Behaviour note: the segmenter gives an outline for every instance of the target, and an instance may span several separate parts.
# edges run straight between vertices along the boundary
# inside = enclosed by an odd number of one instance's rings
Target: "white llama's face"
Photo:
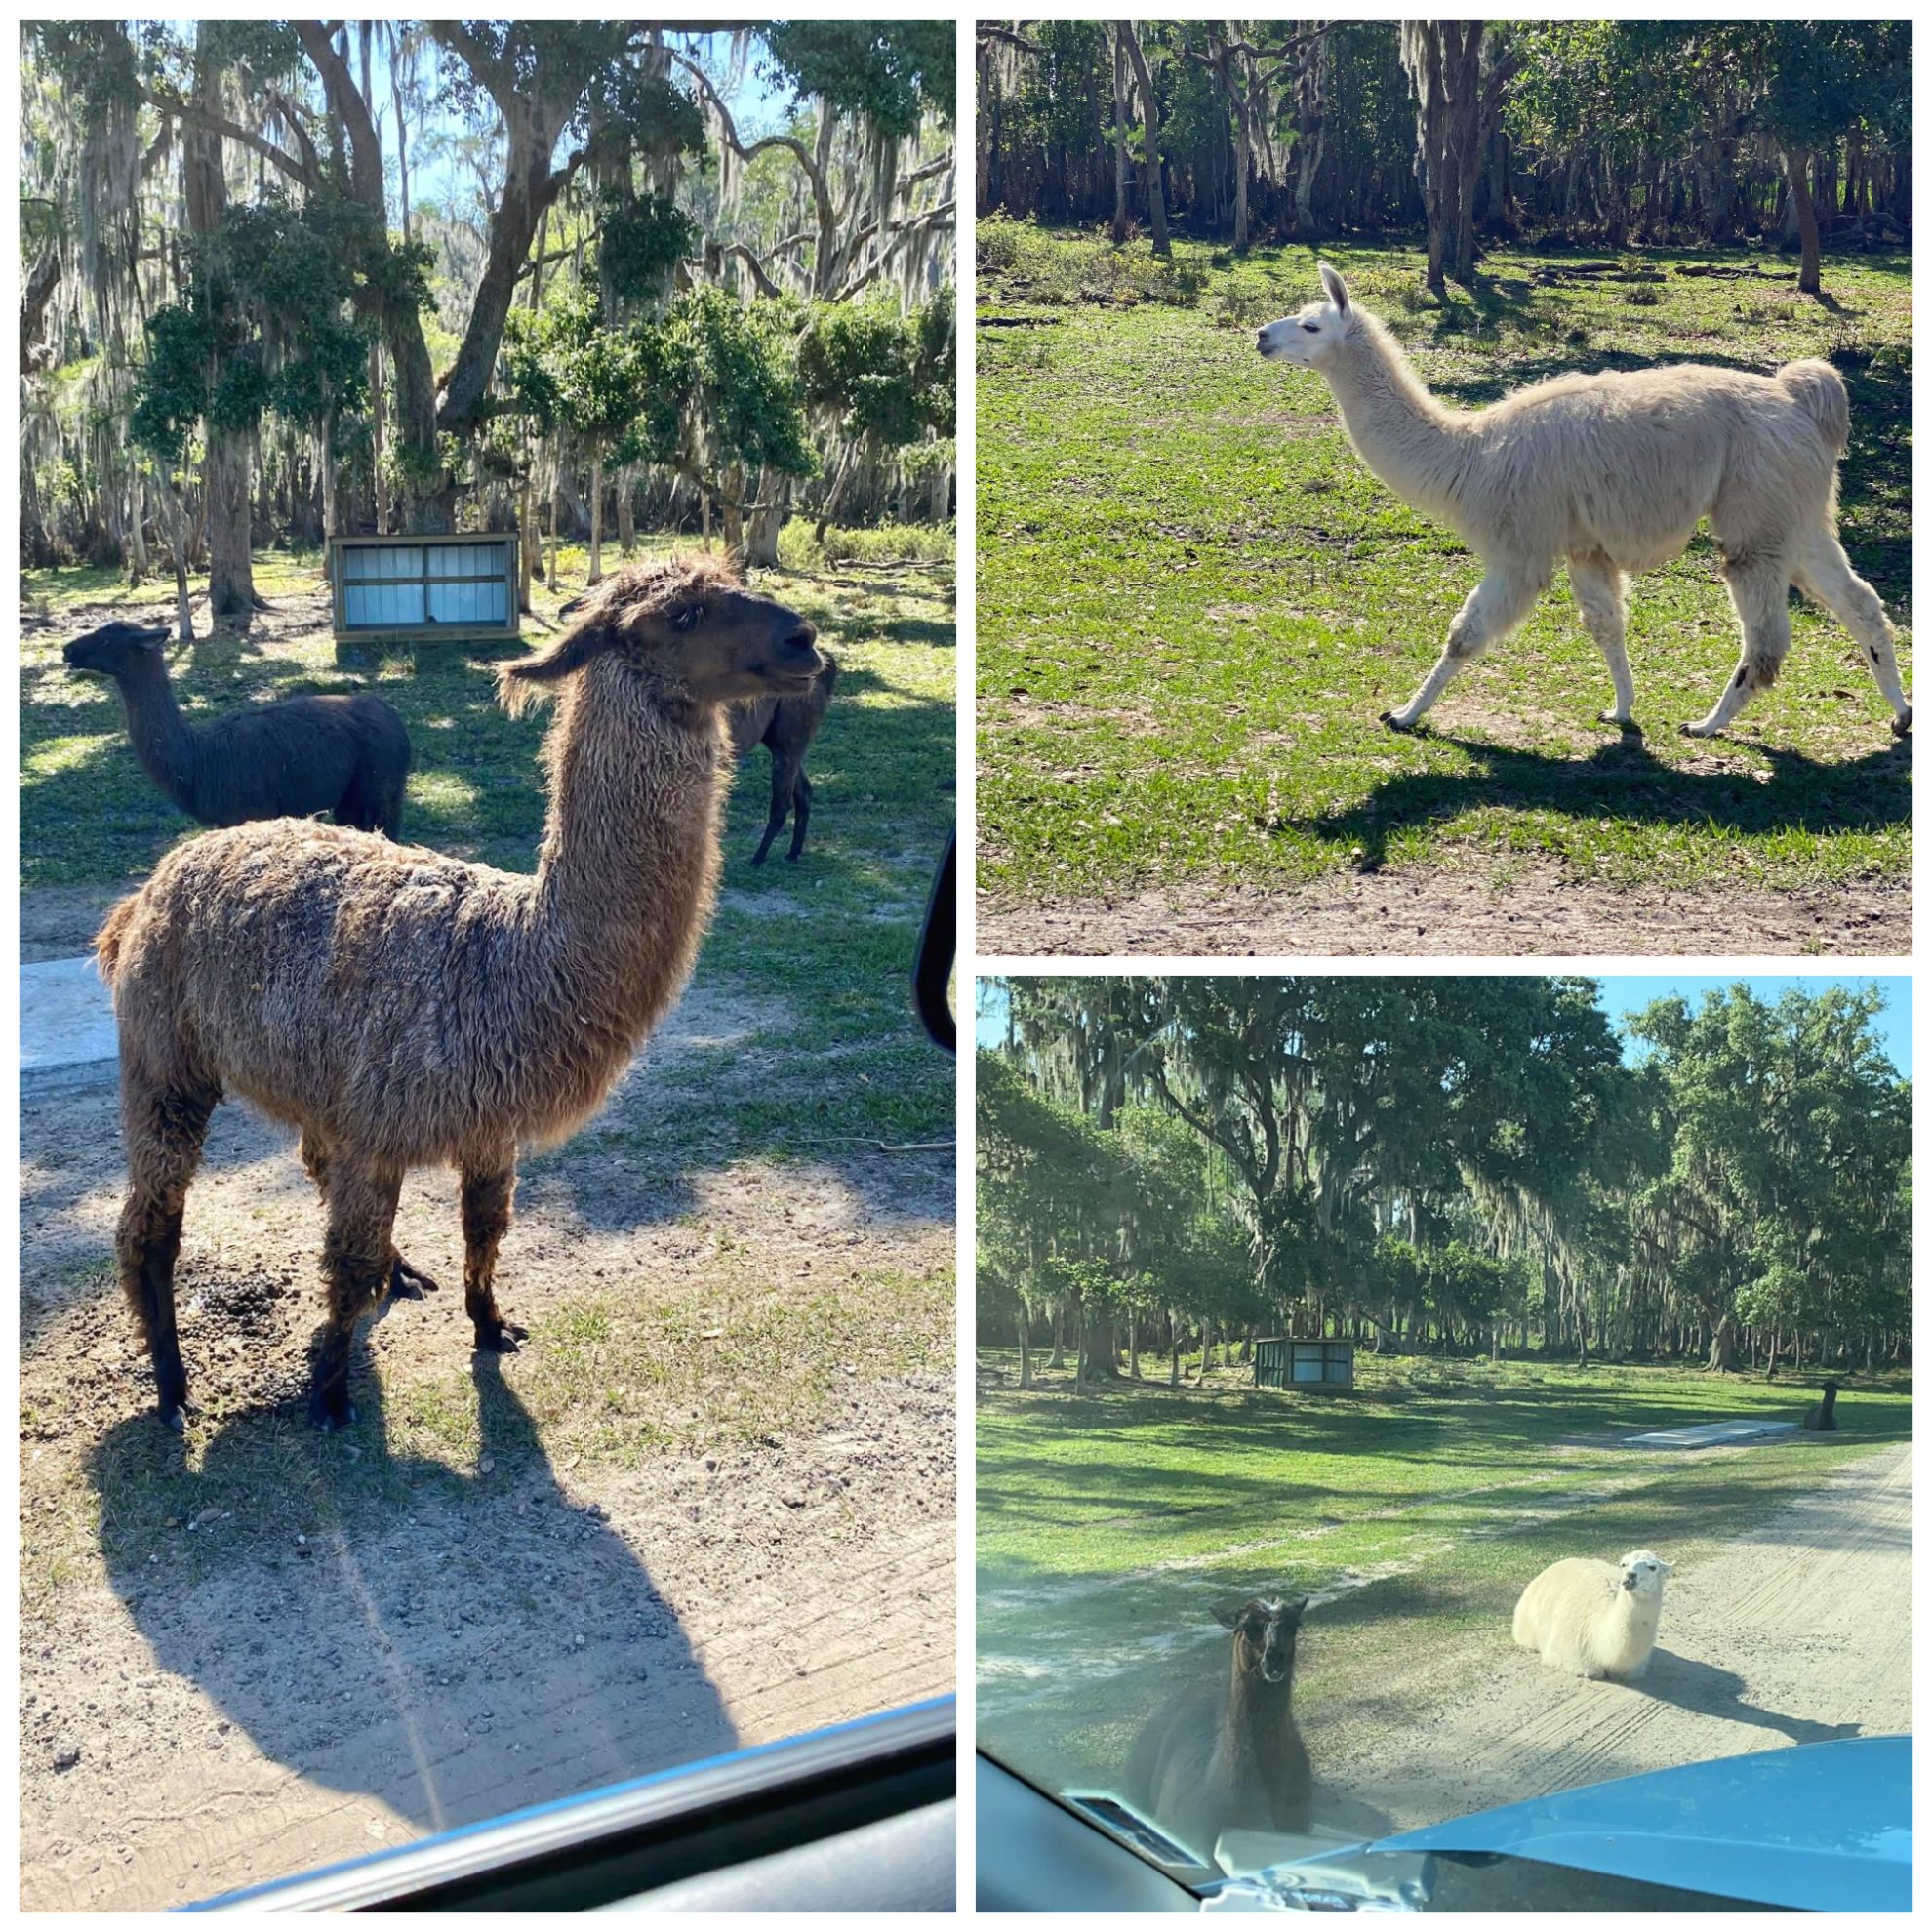
[[[1621,1587],[1625,1590],[1640,1596],[1661,1595],[1665,1576],[1669,1574],[1670,1566],[1652,1551],[1645,1550],[1630,1552],[1621,1559]]]
[[[1284,360],[1300,366],[1320,369],[1330,358],[1350,325],[1351,316],[1329,302],[1310,302],[1295,314],[1271,323],[1258,332],[1257,349],[1264,358]]]
[[[1354,324],[1355,316],[1344,277],[1331,265],[1323,262],[1316,266],[1326,300],[1308,304],[1297,313],[1260,331],[1257,347],[1265,358],[1282,359],[1319,370],[1327,365]]]

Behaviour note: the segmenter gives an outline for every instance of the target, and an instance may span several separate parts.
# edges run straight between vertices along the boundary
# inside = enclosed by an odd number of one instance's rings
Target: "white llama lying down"
[[[1325,262],[1318,270],[1328,298],[1260,331],[1259,352],[1313,369],[1330,382],[1351,443],[1371,472],[1418,510],[1448,523],[1482,558],[1486,574],[1452,624],[1442,656],[1407,705],[1383,717],[1393,729],[1413,728],[1462,666],[1519,625],[1564,557],[1584,622],[1608,664],[1616,701],[1605,721],[1630,726],[1634,692],[1625,645],[1625,574],[1659,568],[1683,552],[1700,519],[1707,516],[1745,638],[1739,666],[1710,714],[1684,731],[1709,737],[1726,726],[1751,694],[1774,683],[1791,642],[1788,591],[1791,584],[1837,616],[1856,640],[1905,737],[1912,714],[1899,676],[1892,627],[1875,593],[1852,569],[1835,534],[1836,464],[1848,441],[1848,403],[1841,378],[1824,361],[1793,362],[1770,377],[1698,365],[1554,378],[1475,412],[1451,411],[1433,399],[1384,324],[1351,303],[1344,279]]]
[[[1655,1642],[1669,1564],[1648,1550],[1630,1552],[1617,1565],[1591,1558],[1567,1558],[1550,1565],[1529,1584],[1515,1607],[1512,1629],[1515,1643],[1538,1652],[1546,1665],[1587,1678],[1635,1679],[1644,1673]]]

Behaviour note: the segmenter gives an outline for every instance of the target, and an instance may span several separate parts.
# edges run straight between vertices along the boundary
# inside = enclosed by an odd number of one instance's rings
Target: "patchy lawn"
[[[1260,361],[1252,332],[1315,295],[1314,252],[1262,248],[1243,261],[1183,242],[1166,267],[1146,250],[999,221],[984,239],[979,321],[979,881],[993,937],[1005,912],[1170,888],[1190,904],[1241,889],[1290,890],[1367,871],[1504,886],[1524,871],[1612,892],[1794,889],[1854,881],[1910,890],[1910,758],[1848,635],[1809,606],[1794,606],[1794,647],[1785,678],[1718,742],[1683,740],[1674,727],[1706,711],[1738,657],[1734,619],[1707,541],[1631,588],[1630,649],[1644,737],[1626,741],[1594,716],[1608,700],[1608,675],[1560,581],[1520,632],[1461,678],[1417,737],[1391,736],[1376,718],[1420,683],[1479,567],[1448,532],[1415,515],[1353,457],[1322,379]],[[1911,262],[1904,256],[1831,262],[1829,306],[1798,299],[1781,257],[1651,251],[1611,263],[1572,254],[1495,254],[1478,299],[1427,300],[1412,250],[1346,247],[1322,251],[1397,334],[1444,401],[1473,407],[1551,374],[1696,359],[1768,370],[1798,355],[1830,355],[1851,388],[1853,441],[1843,471],[1842,537],[1903,631],[1911,625]]]

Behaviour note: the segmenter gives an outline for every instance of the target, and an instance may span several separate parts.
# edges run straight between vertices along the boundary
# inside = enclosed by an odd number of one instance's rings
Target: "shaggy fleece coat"
[[[1563,1559],[1544,1570],[1524,1590],[1514,1612],[1512,1630],[1515,1643],[1538,1652],[1546,1665],[1581,1677],[1634,1680],[1646,1670],[1656,1638],[1669,1565],[1649,1550],[1632,1551],[1616,1564],[1589,1558]]]
[[[1744,636],[1739,666],[1708,715],[1684,730],[1709,737],[1776,678],[1791,642],[1788,597],[1792,584],[1835,615],[1856,640],[1903,737],[1912,716],[1898,671],[1892,627],[1874,591],[1853,571],[1836,536],[1836,468],[1850,432],[1844,382],[1825,361],[1796,361],[1769,375],[1700,365],[1556,377],[1475,411],[1449,410],[1431,396],[1389,329],[1351,301],[1342,277],[1324,263],[1319,271],[1328,298],[1260,331],[1259,352],[1317,371],[1330,384],[1350,442],[1370,471],[1414,508],[1452,527],[1482,559],[1486,573],[1452,624],[1443,655],[1407,704],[1383,716],[1394,728],[1414,727],[1463,666],[1516,628],[1564,560],[1582,616],[1611,673],[1615,701],[1606,721],[1632,724],[1633,685],[1626,649],[1625,578],[1665,565],[1683,552],[1701,519],[1707,519]]]

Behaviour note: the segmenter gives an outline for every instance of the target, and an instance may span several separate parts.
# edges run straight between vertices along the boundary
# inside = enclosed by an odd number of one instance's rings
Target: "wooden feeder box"
[[[1256,1386],[1269,1388],[1308,1388],[1351,1389],[1354,1383],[1354,1346],[1351,1342],[1283,1338],[1257,1340],[1254,1354]]]
[[[330,539],[328,556],[334,636],[339,645],[367,640],[439,641],[461,643],[501,640],[518,635],[518,537],[511,532],[402,537],[339,537]]]

